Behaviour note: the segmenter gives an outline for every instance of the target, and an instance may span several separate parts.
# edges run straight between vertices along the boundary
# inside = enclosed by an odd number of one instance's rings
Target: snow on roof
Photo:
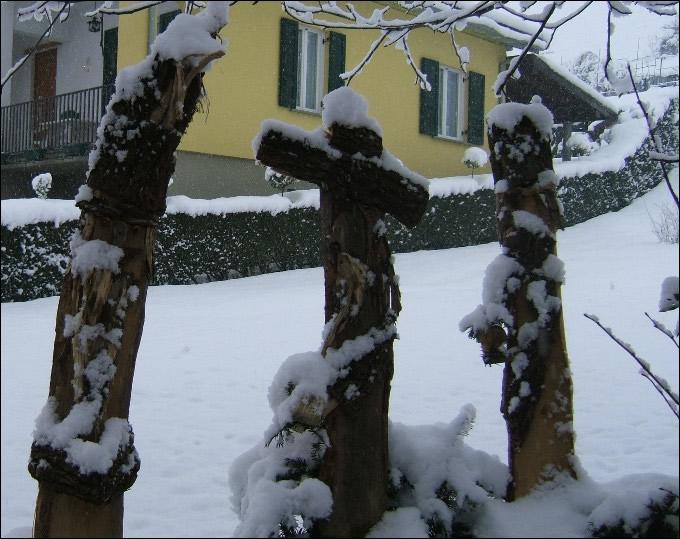
[[[540,55],[539,58],[544,63],[554,72],[575,86],[580,90],[585,93],[603,107],[612,111],[613,115],[619,111],[612,106],[612,102],[576,76],[556,63],[548,57],[544,55]]]

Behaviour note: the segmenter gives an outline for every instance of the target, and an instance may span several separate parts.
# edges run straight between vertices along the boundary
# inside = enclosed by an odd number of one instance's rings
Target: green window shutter
[[[285,107],[292,109],[296,109],[297,91],[297,61],[298,39],[298,24],[293,20],[281,18],[280,37],[279,87],[279,105]]]
[[[430,92],[421,88],[420,93],[420,113],[419,132],[427,135],[436,136],[438,131],[437,127],[438,125],[439,73],[439,63],[433,60],[426,58],[422,58],[421,65],[421,70],[427,77],[427,79],[431,86]]]
[[[103,62],[103,85],[107,85],[115,83],[117,72],[118,33],[118,28],[116,27],[105,31],[104,33]]]
[[[181,11],[180,10],[176,10],[161,14],[158,18],[158,30],[157,34],[160,34],[165,31],[170,23]]]
[[[473,72],[469,72],[468,109],[468,142],[471,144],[482,145],[484,141],[484,104],[485,82],[485,76],[481,74]]]
[[[346,40],[346,35],[336,32],[330,32],[329,57],[328,89],[328,93],[344,85],[344,81],[339,77],[345,70]]]

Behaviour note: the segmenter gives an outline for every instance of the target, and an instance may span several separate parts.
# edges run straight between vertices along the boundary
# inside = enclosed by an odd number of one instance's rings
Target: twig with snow
[[[41,21],[41,16],[37,13],[45,13],[50,21],[50,23],[37,41],[34,46],[27,50],[29,52],[19,59],[8,71],[2,78],[0,85],[1,92],[5,85],[12,77],[25,63],[35,52],[42,41],[45,37],[50,35],[53,27],[57,19],[64,23],[70,13],[70,3],[65,3],[60,7],[56,18],[53,18],[50,11],[51,7],[49,2],[41,2],[29,7],[35,9],[31,12],[22,13],[22,10],[19,10],[20,21],[32,16]],[[37,4],[45,4],[39,6]]]
[[[662,332],[665,335],[670,338],[676,347],[680,348],[680,344],[676,341],[675,337],[671,331],[666,328],[663,324],[652,318],[649,314],[645,312],[645,314],[650,320],[653,324],[655,328]]]
[[[660,393],[671,410],[678,419],[680,419],[679,406],[680,408],[680,398],[670,388],[667,382],[653,373],[649,364],[637,355],[630,345],[616,337],[611,329],[602,325],[597,316],[584,313],[585,317],[591,320],[596,324],[613,340],[634,358],[641,368],[640,374],[651,382],[655,389]]]

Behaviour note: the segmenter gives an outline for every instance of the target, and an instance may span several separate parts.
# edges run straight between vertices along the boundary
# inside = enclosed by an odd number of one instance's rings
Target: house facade
[[[330,31],[298,23],[284,13],[279,2],[237,3],[229,11],[229,22],[220,35],[228,44],[226,56],[215,62],[204,78],[208,99],[202,112],[196,114],[177,152],[177,168],[168,194],[182,194],[196,198],[276,193],[264,178],[264,168],[254,162],[252,142],[264,119],[273,118],[311,130],[320,127],[322,96],[344,83],[338,75],[360,63],[377,36],[377,32],[339,29]],[[408,41],[414,59],[433,85],[431,93],[420,89],[402,51],[390,47],[378,50],[366,67],[351,82],[351,87],[368,99],[370,113],[383,127],[383,145],[413,170],[428,178],[469,174],[462,162],[463,154],[471,145],[486,147],[484,115],[499,102],[491,89],[508,50],[519,43],[488,28],[470,23],[458,35],[457,42],[471,51],[467,75],[463,72],[449,36],[425,30],[413,32]],[[100,43],[101,33],[89,32],[87,19],[78,24],[63,25],[71,34],[64,38],[55,32],[52,39],[57,56],[56,95],[68,94],[77,88],[102,88],[100,93],[107,99],[110,60]],[[104,16],[103,34],[111,45],[116,39],[115,58],[117,71],[145,58],[154,39],[182,9],[182,2],[166,2],[146,10],[119,17]],[[13,81],[8,106],[41,99],[36,92],[35,65]],[[68,124],[72,114],[82,123],[90,118],[79,109],[65,115],[61,103],[58,115],[51,111],[56,123]],[[6,167],[27,167],[27,163],[9,163],[3,146],[3,179]],[[10,117],[4,90],[3,95],[3,144],[5,137],[5,116]],[[357,8],[368,12],[380,3],[360,2]],[[15,35],[27,25],[38,22],[13,22]],[[16,59],[24,46],[14,41],[12,56]],[[76,188],[84,181],[84,169],[78,178],[70,182]],[[31,4],[27,2],[3,2],[3,16],[6,4]],[[313,187],[309,184],[294,184],[292,188]],[[72,160],[86,166],[86,157]],[[32,143],[36,145],[35,128]]]

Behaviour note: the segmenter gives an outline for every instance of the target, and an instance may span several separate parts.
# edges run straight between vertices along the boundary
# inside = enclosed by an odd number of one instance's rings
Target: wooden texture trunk
[[[387,506],[388,438],[388,420],[389,398],[394,366],[393,337],[389,337],[371,352],[351,364],[349,374],[328,389],[329,396],[340,404],[329,413],[325,420],[330,445],[321,463],[318,477],[331,487],[334,503],[332,516],[318,527],[321,537],[361,537],[380,520]],[[326,304],[326,323],[335,315],[331,331],[323,344],[323,351],[340,348],[344,342],[366,335],[373,329],[389,332],[400,310],[399,290],[395,281],[388,244],[377,223],[384,216],[381,212],[336,199],[329,193],[322,190],[322,227]],[[357,395],[347,399],[347,390]]]
[[[196,109],[202,89],[202,74],[173,60],[155,61],[151,74],[143,80],[144,95],[117,101],[102,121],[104,135],[98,141],[99,159],[90,171],[87,183],[94,196],[77,204],[82,209],[80,235],[85,242],[96,240],[123,250],[117,269],[96,266],[89,272],[73,271],[73,259],[64,277],[57,315],[52,369],[49,392],[58,421],[62,421],[76,405],[96,396],[102,400],[90,432],[80,435],[80,440],[98,443],[109,418],[128,419],[135,363],[143,329],[146,294],[153,273],[153,255],[158,221],[164,212],[168,183],[175,166],[174,153]],[[39,482],[33,533],[35,537],[121,537],[123,532],[123,492],[134,483],[140,463],[130,430],[129,442],[119,452],[108,473],[85,472],[68,461],[66,451],[34,440],[28,470]],[[107,354],[116,370],[97,394],[85,370],[99,354]],[[84,327],[97,329],[96,334],[85,337]],[[179,99],[183,107],[175,107]]]
[[[553,172],[550,144],[526,115],[512,133],[494,126],[490,134],[491,163],[495,184],[504,179],[508,184],[497,191],[497,223],[499,240],[507,256],[516,260],[524,270],[519,288],[508,294],[506,305],[513,318],[512,327],[508,328],[507,357],[504,369],[502,411],[507,425],[509,441],[508,456],[512,480],[508,488],[507,499],[512,500],[528,494],[542,482],[558,479],[560,475],[576,476],[573,460],[574,452],[572,387],[562,313],[560,288],[562,280],[559,271],[547,270],[556,260],[556,230],[561,227],[562,216],[556,194],[556,177]],[[546,313],[537,307],[534,291],[545,286],[545,297],[554,307]],[[523,149],[530,148],[523,158],[516,158]],[[528,218],[532,226],[519,225]],[[532,326],[536,329],[535,335],[527,330]]]
[[[401,308],[399,291],[383,220],[387,211],[409,227],[418,223],[424,213],[428,199],[427,190],[420,185],[414,184],[394,170],[386,169],[379,161],[383,152],[381,136],[364,127],[351,127],[334,124],[327,130],[328,142],[340,154],[331,156],[323,149],[311,147],[301,139],[292,140],[277,129],[263,133],[256,159],[281,173],[320,185],[321,238],[325,285],[325,320],[328,326],[322,352],[327,359],[355,339],[373,339],[371,348],[342,369],[342,374],[332,386],[327,388],[333,406],[324,413],[324,424],[330,443],[320,463],[318,478],[330,487],[334,499],[330,518],[316,524],[310,532],[313,537],[363,537],[382,517],[387,507],[388,467],[388,415],[390,390],[394,367],[393,341],[396,336],[395,322]]]

